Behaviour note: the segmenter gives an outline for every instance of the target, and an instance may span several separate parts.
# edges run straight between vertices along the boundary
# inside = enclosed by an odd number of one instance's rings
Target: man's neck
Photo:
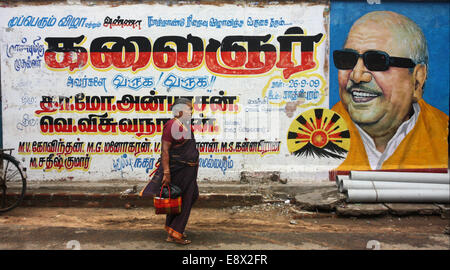
[[[393,138],[397,131],[397,130],[401,124],[399,126],[384,133],[374,132],[370,128],[362,126],[361,127],[373,140],[375,144],[376,149],[382,154],[385,150],[389,141]],[[403,123],[411,118],[414,114],[414,110],[412,107],[409,113],[402,122]]]
[[[385,150],[388,143],[392,138],[395,134],[395,133],[393,134],[389,134],[384,136],[376,137],[372,137],[374,141],[376,148],[380,153],[383,153]]]

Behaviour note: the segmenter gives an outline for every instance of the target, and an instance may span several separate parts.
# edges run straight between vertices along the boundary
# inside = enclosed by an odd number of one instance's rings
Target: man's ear
[[[415,102],[419,101],[423,97],[423,93],[424,89],[423,89],[427,76],[427,69],[426,65],[422,64],[419,64],[415,66],[413,73],[414,87],[413,98]]]

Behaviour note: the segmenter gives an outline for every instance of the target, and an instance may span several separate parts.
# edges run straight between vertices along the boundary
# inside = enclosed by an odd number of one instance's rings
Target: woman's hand
[[[171,181],[171,177],[170,174],[166,173],[168,174],[164,173],[162,181],[162,186],[167,185],[169,185]]]

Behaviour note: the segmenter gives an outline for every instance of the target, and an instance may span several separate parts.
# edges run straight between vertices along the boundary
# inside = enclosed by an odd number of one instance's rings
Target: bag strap
[[[160,194],[160,198],[162,198],[162,193],[164,185],[162,185],[161,188]],[[171,186],[167,185],[169,193],[169,200],[171,196],[170,195],[170,187]]]

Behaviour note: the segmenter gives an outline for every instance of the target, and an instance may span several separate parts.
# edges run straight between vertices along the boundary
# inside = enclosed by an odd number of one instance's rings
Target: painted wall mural
[[[358,170],[423,170],[447,172],[448,160],[449,58],[441,55],[448,56],[449,46],[447,40],[449,36],[449,3],[408,3],[388,2],[370,6],[365,3],[336,1],[332,3],[330,61],[332,61],[330,83],[331,88],[330,101],[331,109],[340,114],[348,124],[351,139],[350,148],[347,158],[337,169],[341,171]],[[350,9],[357,11],[349,14],[345,11]]]
[[[345,122],[339,114],[331,110],[319,108],[306,111],[300,115],[294,120],[289,128],[287,143],[290,152],[297,156],[303,157],[312,156],[320,158],[325,157],[331,157],[337,159],[343,159],[348,151],[350,144],[350,133]]]
[[[349,29],[358,18],[373,11],[391,10],[406,15],[405,10],[416,10],[415,4],[378,4],[333,1],[329,4],[296,3],[292,4],[237,5],[183,4],[179,5],[147,4],[90,6],[73,4],[5,6],[0,8],[2,120],[3,148],[16,148],[13,154],[23,160],[30,180],[94,180],[127,179],[146,181],[156,167],[161,151],[161,137],[164,124],[173,117],[171,106],[180,97],[192,98],[194,110],[192,122],[200,155],[199,179],[220,180],[239,180],[242,171],[280,172],[280,178],[294,180],[314,180],[327,179],[329,170],[421,168],[448,168],[447,140],[448,136],[448,66],[438,91],[430,89],[436,85],[434,66],[448,65],[448,57],[434,58],[434,46],[448,54],[448,45],[428,33],[432,27],[440,28],[440,37],[449,37],[448,11],[436,20],[434,26],[422,26],[430,50],[425,87],[419,82],[403,88],[410,75],[417,79],[424,73],[419,65],[409,66],[407,53],[395,49],[396,43],[388,41],[389,31],[382,32],[380,25],[370,25],[371,19],[360,25],[360,33]],[[359,117],[368,118],[379,108],[387,108],[392,117],[384,126],[371,129]],[[390,145],[381,147],[375,133],[383,129],[403,131]],[[362,46],[365,33],[378,33],[377,40],[380,46],[368,48]],[[389,98],[409,102],[405,105],[389,102]],[[355,8],[359,11],[349,16],[345,8]],[[431,153],[426,162],[420,162],[425,152]],[[358,39],[353,41],[349,32],[359,34]],[[433,7],[441,8],[448,3],[435,3]],[[396,154],[400,147],[404,147],[403,154]],[[446,103],[435,95],[447,97]],[[359,136],[362,130],[367,134],[367,138]],[[374,147],[368,148],[367,143],[372,140]],[[388,18],[392,13],[379,13]],[[421,113],[413,114],[416,106]],[[401,117],[400,108],[407,112]]]
[[[107,6],[64,5],[3,7],[1,11],[3,145],[16,149],[18,156],[24,158],[30,180],[62,179],[88,180],[127,179],[146,180],[148,175],[154,170],[161,151],[161,134],[165,123],[172,118],[171,106],[178,97],[187,97],[193,100],[194,110],[192,123],[200,153],[200,178],[215,180],[238,180],[242,171],[278,171],[283,173],[282,177],[296,180],[299,172],[312,169],[307,164],[324,165],[323,173],[340,162],[333,159],[321,160],[313,156],[299,158],[289,152],[286,142],[289,125],[297,114],[315,107],[328,107],[328,76],[327,61],[329,6],[301,4],[291,5],[268,5],[263,8],[249,5],[175,5],[169,6],[158,4]]]

